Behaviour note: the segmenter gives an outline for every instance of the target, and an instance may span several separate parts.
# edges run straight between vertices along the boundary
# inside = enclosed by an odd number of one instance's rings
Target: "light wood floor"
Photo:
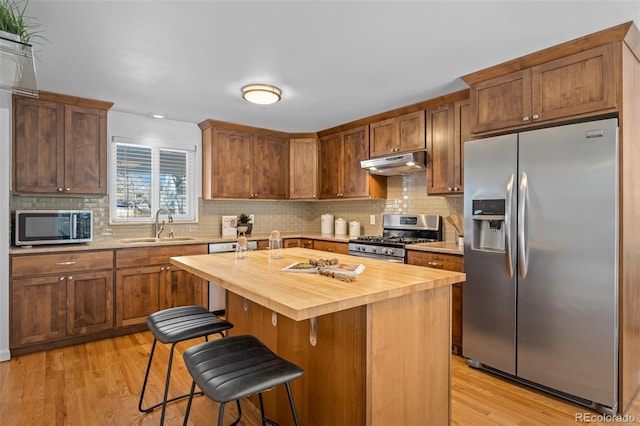
[[[14,358],[0,364],[0,424],[4,426],[23,425],[158,425],[160,416],[159,409],[149,414],[142,414],[137,410],[139,394],[152,341],[152,334],[146,332]],[[598,415],[583,408],[503,380],[467,367],[461,357],[452,356],[452,425],[573,425],[586,422],[576,421],[576,414]],[[148,401],[154,402],[160,399],[164,381],[164,370],[159,366],[166,366],[169,348],[159,344],[156,351],[158,363],[152,373],[147,391]],[[204,396],[194,399],[189,424],[198,425],[216,424],[218,406]],[[198,341],[191,341],[178,346],[170,395],[189,390],[191,381],[182,361],[182,351]],[[182,425],[186,400],[168,405],[166,425]],[[244,416],[241,425],[259,425],[258,414],[243,403]],[[636,401],[629,414],[635,416],[635,423],[640,425],[640,402]],[[224,422],[229,425],[236,413],[234,404],[229,404]]]

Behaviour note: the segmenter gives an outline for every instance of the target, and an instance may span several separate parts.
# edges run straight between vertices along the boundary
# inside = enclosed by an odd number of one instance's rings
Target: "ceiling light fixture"
[[[280,101],[282,91],[278,88],[274,86],[262,84],[250,84],[241,88],[243,98],[248,101],[255,104],[266,105],[275,103]]]
[[[167,115],[165,114],[150,113],[151,117],[159,119],[163,119],[167,117]]]

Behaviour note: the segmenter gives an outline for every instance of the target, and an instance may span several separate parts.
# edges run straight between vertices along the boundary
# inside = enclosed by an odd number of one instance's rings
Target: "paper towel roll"
[[[347,233],[347,224],[346,220],[342,218],[339,218],[335,220],[335,228],[334,233],[337,235],[346,235]]]

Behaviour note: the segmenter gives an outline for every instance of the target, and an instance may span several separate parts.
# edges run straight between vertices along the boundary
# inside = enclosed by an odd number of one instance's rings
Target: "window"
[[[112,222],[147,222],[155,219],[155,213],[159,207],[166,207],[171,211],[174,221],[196,221],[195,172],[195,150],[171,149],[160,145],[154,141],[137,141],[119,137],[113,137],[112,148],[111,192],[110,207]]]

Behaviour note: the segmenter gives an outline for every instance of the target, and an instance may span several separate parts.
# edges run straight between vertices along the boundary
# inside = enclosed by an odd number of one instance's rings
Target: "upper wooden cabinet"
[[[464,173],[463,160],[463,143],[470,139],[469,124],[469,100],[463,100],[428,109],[426,114],[427,118],[427,151],[428,155],[427,168],[427,192],[431,195],[437,194],[441,195],[458,194],[463,192]]]
[[[203,149],[203,199],[224,198],[245,198],[284,199],[288,197],[289,159],[289,141],[286,135],[227,123],[215,122],[221,126],[211,126],[211,120],[200,124],[203,131],[202,145]]]
[[[411,113],[370,124],[370,156],[373,157],[391,154],[421,150],[425,150],[425,111],[418,111]]]
[[[318,199],[318,149],[317,138],[297,138],[289,140],[289,199]]]
[[[113,103],[90,100],[45,92],[40,92],[40,98],[36,99],[13,95],[14,117],[13,160],[13,192],[19,194],[107,195],[107,111]]]
[[[361,168],[360,161],[369,158],[369,126],[363,126],[324,136],[319,139],[320,198],[386,198],[386,178],[382,176],[373,176],[367,171]]]
[[[581,116],[592,113],[616,108],[616,82],[614,45],[610,43],[505,75],[472,84],[470,92],[471,106],[472,133],[480,133],[531,125],[536,123]]]

